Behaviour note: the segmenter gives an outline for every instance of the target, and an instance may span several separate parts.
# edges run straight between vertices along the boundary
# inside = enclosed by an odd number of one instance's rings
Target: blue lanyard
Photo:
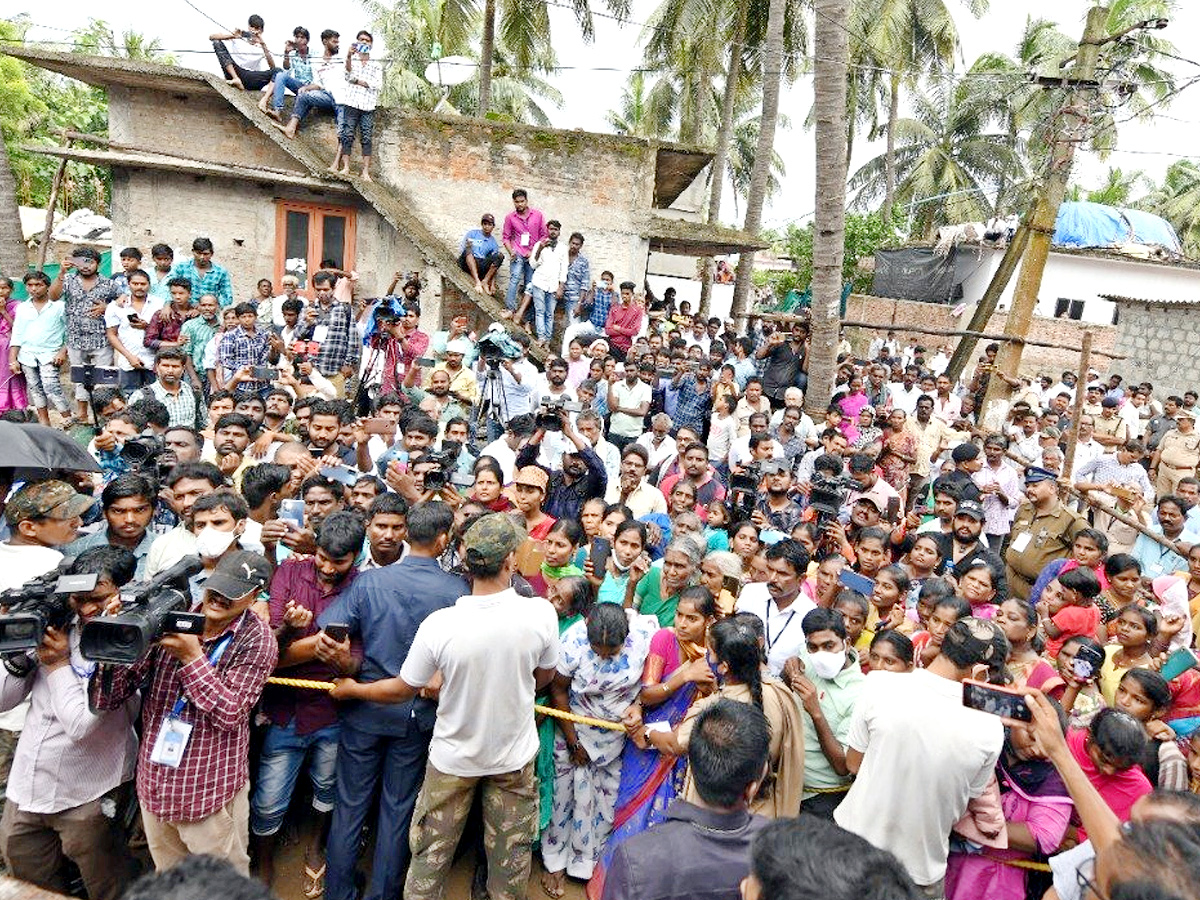
[[[208,654],[208,662],[215,668],[217,664],[232,641],[233,633],[228,633],[221,637]],[[182,693],[168,714],[168,718],[178,718],[186,705],[186,694]]]

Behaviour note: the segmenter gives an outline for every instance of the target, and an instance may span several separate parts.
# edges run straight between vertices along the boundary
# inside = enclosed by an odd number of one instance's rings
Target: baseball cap
[[[494,565],[500,563],[524,541],[526,536],[509,515],[501,513],[492,513],[482,517],[469,528],[463,538],[463,555],[466,561],[478,565]]]
[[[80,494],[70,485],[60,480],[49,480],[25,485],[12,496],[5,506],[5,515],[9,525],[15,525],[22,520],[44,518],[69,519],[82,514],[94,504],[94,498]]]
[[[539,488],[545,493],[548,487],[549,480],[549,476],[545,469],[535,465],[529,465],[518,470],[513,483],[516,485],[525,485]]]
[[[977,501],[965,500],[956,505],[955,516],[959,515],[972,517],[978,521],[983,521],[985,517],[982,507]]]
[[[258,553],[243,550],[231,553],[221,558],[214,571],[203,584],[204,589],[213,591],[229,598],[241,598],[249,593],[266,587],[271,577],[271,568],[266,559]]]
[[[1026,467],[1024,480],[1027,485],[1049,480],[1057,480],[1057,476],[1052,472],[1043,468],[1034,466]]]

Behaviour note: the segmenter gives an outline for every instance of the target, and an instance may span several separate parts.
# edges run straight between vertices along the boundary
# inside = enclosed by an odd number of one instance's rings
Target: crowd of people
[[[804,320],[720,321],[606,272],[593,284],[579,234],[566,245],[518,189],[498,247],[490,214],[463,241],[460,263],[487,294],[507,253],[509,322],[476,334],[461,317],[431,335],[420,328],[420,279],[398,272],[382,299],[362,298],[357,273],[324,264],[304,291],[295,273],[241,301],[204,237],[179,264],[167,246],[120,251],[121,272],[102,277],[95,252],[77,248],[56,277],[25,275],[29,300],[5,303],[10,370],[3,420],[96,426],[88,448],[100,470],[6,479],[0,587],[12,608],[30,581],[52,572],[96,578],[70,588],[68,616],[42,622],[37,648],[9,650],[0,679],[0,755],[9,771],[0,847],[10,872],[43,887],[115,900],[146,864],[163,871],[205,853],[272,884],[280,835],[294,827],[302,837],[305,897],[441,898],[460,843],[475,859],[476,896],[523,898],[537,857],[541,892],[559,899],[574,880],[594,899],[836,897],[1196,897],[1200,862],[1200,678],[1193,647],[1200,611],[1200,438],[1194,431],[1196,394],[1162,399],[1113,377],[1020,379],[994,369],[995,345],[959,380],[889,332],[841,344],[834,398],[817,423],[804,409],[810,337]],[[168,579],[200,618],[156,630],[146,651],[117,663],[83,635]],[[1004,431],[981,433],[973,413],[994,378],[1011,393]],[[561,349],[539,372],[527,350],[554,337]],[[59,377],[67,356],[77,405],[69,406]],[[1077,431],[1070,417],[1077,390],[1085,393]]]

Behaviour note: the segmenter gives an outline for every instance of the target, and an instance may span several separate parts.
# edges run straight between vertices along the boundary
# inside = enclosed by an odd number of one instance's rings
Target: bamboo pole
[[[65,175],[68,159],[64,157],[60,160],[54,175],[47,203],[46,220],[38,250],[37,270],[42,270],[45,265],[54,224],[54,220],[59,194]],[[74,141],[73,132],[64,132],[67,149],[72,146]]]
[[[1078,430],[1081,417],[1090,360],[1092,350],[1093,332],[1087,329],[1083,336],[1074,400],[1072,404],[1071,423],[1067,440],[1067,447],[1064,455],[1063,470],[1069,478],[1073,472],[1073,467],[1076,450]]]

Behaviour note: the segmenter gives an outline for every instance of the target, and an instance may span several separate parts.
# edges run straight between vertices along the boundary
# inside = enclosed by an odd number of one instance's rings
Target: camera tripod
[[[503,433],[509,418],[507,404],[501,376],[499,372],[499,360],[484,360],[487,367],[484,383],[481,388],[479,412],[476,421],[476,441],[484,446],[491,441],[487,427],[488,423],[495,423]],[[484,434],[482,440],[480,433],[481,428]]]

